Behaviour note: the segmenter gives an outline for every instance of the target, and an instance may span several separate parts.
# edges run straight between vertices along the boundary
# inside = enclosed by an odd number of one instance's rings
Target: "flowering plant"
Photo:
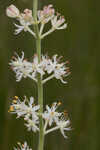
[[[38,104],[34,104],[34,98],[30,96],[29,100],[26,95],[22,101],[18,96],[15,96],[13,100],[9,110],[12,114],[16,114],[17,118],[23,118],[28,131],[35,132],[39,132],[39,139],[38,150],[42,150],[44,149],[43,144],[44,146],[44,138],[47,134],[56,130],[60,130],[62,135],[66,138],[68,138],[64,131],[68,131],[71,130],[70,124],[70,120],[66,114],[65,112],[59,112],[58,109],[61,103],[59,102],[55,102],[50,106],[46,105],[46,108],[44,108],[43,103],[43,86],[45,83],[53,78],[59,79],[62,83],[66,84],[68,82],[64,79],[70,74],[69,69],[68,65],[67,67],[68,62],[61,62],[61,58],[57,54],[55,55],[51,58],[47,55],[43,55],[41,52],[41,40],[56,30],[59,30],[67,28],[67,23],[65,23],[65,18],[58,13],[55,12],[55,10],[51,4],[47,6],[44,7],[43,10],[37,10],[38,6],[38,0],[33,0],[33,16],[32,14],[32,10],[26,9],[22,12],[15,6],[14,5],[10,5],[6,10],[6,12],[7,16],[13,18],[17,20],[18,24],[14,23],[15,27],[16,27],[15,32],[15,34],[18,34],[23,31],[28,32],[35,38],[36,42],[36,55],[35,53],[33,59],[31,62],[24,58],[24,53],[22,50],[22,57],[17,54],[11,60],[9,64],[16,75],[16,80],[17,82],[21,81],[22,78],[29,78],[35,82],[36,82],[38,90]],[[14,148],[14,150],[31,150],[27,144],[27,142],[24,142],[24,144],[18,143],[19,148]],[[46,32],[44,32],[44,28],[45,26],[49,21],[51,24],[51,28]]]

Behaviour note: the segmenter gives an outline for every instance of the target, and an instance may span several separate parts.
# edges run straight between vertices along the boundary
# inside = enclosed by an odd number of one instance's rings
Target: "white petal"
[[[56,28],[56,29],[61,30],[62,29],[66,29],[67,28],[67,24],[65,24],[61,26]]]
[[[29,105],[32,105],[34,102],[34,98],[32,97],[30,97],[30,100]]]

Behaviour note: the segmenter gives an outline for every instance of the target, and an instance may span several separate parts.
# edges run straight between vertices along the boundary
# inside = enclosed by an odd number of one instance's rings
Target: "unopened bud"
[[[6,13],[8,17],[14,18],[18,17],[20,13],[18,7],[17,9],[14,5],[10,5],[6,10]]]

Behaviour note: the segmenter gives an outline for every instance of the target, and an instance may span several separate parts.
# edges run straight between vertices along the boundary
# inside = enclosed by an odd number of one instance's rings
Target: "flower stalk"
[[[33,17],[35,22],[34,27],[34,31],[36,35],[36,50],[38,58],[38,63],[40,63],[41,59],[41,40],[39,31],[38,27],[37,18],[38,1],[39,0],[33,0]],[[38,74],[38,83],[37,81],[38,89],[38,103],[40,106],[40,108],[39,113],[42,114],[43,112],[43,88],[41,76],[42,75]],[[40,130],[39,135],[39,139],[38,150],[43,150],[44,140],[44,128],[42,116],[40,116],[40,123],[39,128]]]

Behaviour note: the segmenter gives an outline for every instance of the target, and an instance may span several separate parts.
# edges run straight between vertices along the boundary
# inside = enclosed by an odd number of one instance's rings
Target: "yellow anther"
[[[16,104],[18,102],[15,100],[13,100],[13,103]]]
[[[14,111],[14,107],[12,106],[10,106],[9,112]]]
[[[59,100],[58,105],[58,106],[62,104]]]
[[[18,96],[14,96],[14,97],[17,101],[18,97]]]
[[[51,112],[52,117],[54,114],[54,112]]]

